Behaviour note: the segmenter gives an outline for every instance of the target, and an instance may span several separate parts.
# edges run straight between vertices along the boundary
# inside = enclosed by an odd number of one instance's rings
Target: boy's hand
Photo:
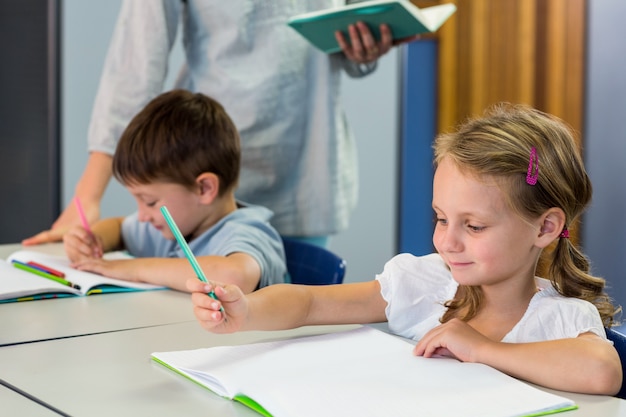
[[[100,238],[86,230],[81,226],[73,226],[68,232],[63,235],[63,241],[66,254],[69,259],[72,263],[86,259],[100,259],[103,255],[103,245]]]
[[[133,270],[133,259],[113,260],[107,260],[99,258],[85,258],[72,263],[71,266],[76,269],[83,271],[91,272],[111,278],[129,281],[141,282],[133,278],[136,275]]]
[[[186,281],[187,288],[192,294],[191,298],[193,305],[194,314],[202,327],[211,332],[216,333],[232,333],[241,330],[246,320],[248,312],[248,302],[246,297],[239,287],[232,285],[216,285],[202,282],[197,279],[190,279]],[[218,300],[212,298],[207,294],[213,289]],[[223,307],[223,312],[219,310]]]

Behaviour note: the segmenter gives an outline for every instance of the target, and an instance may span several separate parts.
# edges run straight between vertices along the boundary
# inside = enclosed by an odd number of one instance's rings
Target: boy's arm
[[[133,259],[115,260],[87,259],[76,263],[75,268],[96,273],[112,278],[121,279],[129,281],[149,283],[162,286],[166,286],[179,291],[188,291],[185,284],[188,279],[198,279],[186,258],[137,258]],[[223,282],[240,286],[244,291],[251,292],[256,288],[260,279],[260,269],[256,261],[249,255],[241,253],[237,253],[227,256],[201,256],[197,258],[199,264],[208,279],[212,281]],[[98,222],[98,231],[102,227]],[[107,230],[112,228],[107,226]]]
[[[109,218],[98,221],[91,227],[93,234],[99,238],[102,244],[103,251],[106,252],[124,249],[124,244],[122,238],[121,231],[122,223],[125,217],[116,217],[114,218]]]

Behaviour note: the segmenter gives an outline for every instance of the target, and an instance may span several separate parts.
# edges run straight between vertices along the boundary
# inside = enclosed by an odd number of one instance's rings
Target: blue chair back
[[[623,374],[625,379],[619,392],[615,396],[626,400],[626,335],[621,333],[616,330],[609,328],[605,329],[607,334],[607,338],[613,342],[616,349],[620,358]]]
[[[346,261],[329,250],[318,246],[289,238],[283,238],[288,273],[293,284],[320,285],[339,284],[343,282],[346,270]]]

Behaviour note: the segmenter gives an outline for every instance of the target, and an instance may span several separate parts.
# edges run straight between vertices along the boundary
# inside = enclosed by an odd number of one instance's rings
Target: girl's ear
[[[551,244],[554,240],[558,238],[566,225],[566,216],[562,209],[554,207],[547,210],[540,218],[540,228],[536,243],[536,247],[544,248]]]
[[[199,192],[201,201],[205,204],[209,204],[218,196],[219,192],[219,179],[217,175],[213,173],[206,173],[206,172],[199,175],[196,179],[196,183],[198,187]]]

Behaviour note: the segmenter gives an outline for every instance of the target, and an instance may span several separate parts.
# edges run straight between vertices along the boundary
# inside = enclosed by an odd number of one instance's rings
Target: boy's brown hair
[[[194,93],[184,90],[174,90],[162,94],[153,99],[132,119],[119,140],[113,159],[113,175],[123,184],[145,184],[157,182],[169,182],[183,185],[191,189],[196,186],[195,180],[202,173],[208,172],[217,175],[219,179],[219,196],[235,189],[238,181],[241,157],[239,135],[233,122],[224,109],[218,102],[200,93]]]

